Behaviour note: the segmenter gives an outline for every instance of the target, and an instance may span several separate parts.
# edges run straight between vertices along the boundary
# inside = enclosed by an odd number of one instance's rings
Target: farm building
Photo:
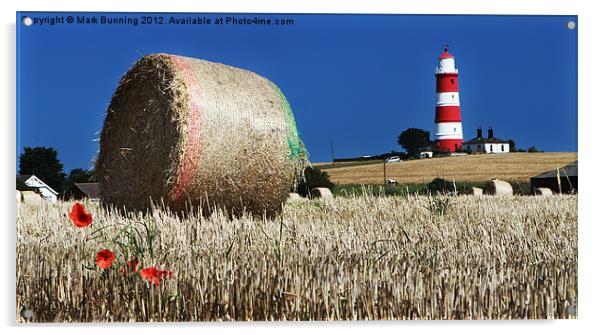
[[[80,199],[89,198],[90,200],[97,201],[100,199],[100,191],[98,183],[74,183],[72,187],[68,190],[67,194],[67,198],[79,200]]]
[[[488,135],[486,139],[482,135],[482,130],[479,126],[477,129],[477,136],[474,138],[462,144],[462,149],[474,153],[506,153],[510,152],[510,146],[509,141],[495,138],[493,132],[493,128],[490,127],[488,130]]]
[[[53,189],[45,183],[40,179],[34,175],[18,175],[16,178],[17,180],[22,182],[29,187],[35,190],[36,193],[40,194],[41,197],[50,202],[57,202],[58,192]]]
[[[578,186],[578,160],[572,163],[558,169],[545,172],[539,175],[530,178],[532,194],[538,188],[549,188],[555,193],[570,193],[577,192]]]

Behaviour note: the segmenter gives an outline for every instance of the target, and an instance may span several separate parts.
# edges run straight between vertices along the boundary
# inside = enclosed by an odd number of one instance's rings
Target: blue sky
[[[89,168],[98,148],[98,138],[108,104],[120,78],[139,57],[152,53],[170,53],[205,59],[251,70],[274,81],[287,97],[294,112],[299,130],[314,163],[331,159],[330,141],[334,142],[335,156],[342,157],[376,154],[401,149],[396,143],[397,135],[406,128],[415,127],[429,130],[433,135],[435,108],[435,67],[444,45],[449,44],[458,68],[462,115],[465,141],[475,136],[476,126],[494,127],[496,137],[513,139],[521,149],[533,146],[546,151],[577,151],[577,29],[567,30],[567,21],[577,21],[577,16],[494,16],[364,15],[144,14],[150,16],[198,17],[279,18],[293,19],[295,24],[286,26],[222,25],[86,25],[66,24],[23,26],[21,16],[40,18],[83,14],[71,13],[23,13],[17,13],[17,154],[26,146],[48,146],[56,148],[67,172],[74,168]],[[140,17],[142,14],[86,13],[86,16]]]

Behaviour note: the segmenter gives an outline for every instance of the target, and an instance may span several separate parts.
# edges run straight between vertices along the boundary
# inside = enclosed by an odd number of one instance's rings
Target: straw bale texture
[[[298,177],[306,160],[306,153],[298,134],[290,106],[282,93],[275,84],[253,72],[221,64],[185,57],[163,54],[144,56],[122,78],[109,106],[100,139],[100,150],[96,165],[102,203],[143,211],[159,201],[175,211],[202,207],[205,211],[220,207],[236,215],[245,211],[259,215],[266,213],[270,215],[278,213]]]
[[[16,190],[16,201],[17,203],[21,203],[22,201],[22,195],[20,191],[18,190]]]
[[[484,194],[495,195],[512,195],[513,193],[513,189],[510,183],[501,180],[495,179],[491,179],[485,184]]]

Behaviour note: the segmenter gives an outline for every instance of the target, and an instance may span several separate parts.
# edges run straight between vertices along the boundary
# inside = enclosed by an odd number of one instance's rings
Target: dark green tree
[[[537,148],[533,147],[529,147],[527,150],[527,152],[531,153],[535,153],[540,152]]]
[[[66,194],[72,186],[76,183],[85,183],[94,182],[95,180],[94,171],[87,171],[80,168],[76,168],[71,170],[69,174],[64,183],[63,194]]]
[[[36,189],[29,186],[25,184],[26,183],[22,180],[17,179],[16,182],[16,190],[23,191],[36,191]]]
[[[313,188],[319,187],[323,187],[328,188],[332,191],[333,186],[334,188],[334,183],[331,182],[328,173],[323,171],[316,167],[306,167],[304,171],[304,175],[305,179],[300,181],[298,186],[297,191],[300,195],[307,197],[310,193]]]
[[[408,128],[399,135],[398,138],[397,143],[406,150],[409,155],[414,155],[419,154],[419,152],[428,148],[431,144],[430,137],[430,133],[426,130],[415,128]]]
[[[58,192],[62,191],[65,178],[65,174],[63,171],[63,165],[58,158],[58,154],[56,149],[48,147],[25,147],[23,152],[19,157],[19,174],[24,175],[29,175],[34,174],[43,181]]]
[[[511,139],[508,140],[509,146],[509,152],[514,152],[518,151],[516,149],[516,143]]]
[[[453,183],[441,178],[434,178],[431,182],[427,184],[427,189],[432,193],[444,193],[449,191],[454,188],[453,187]]]

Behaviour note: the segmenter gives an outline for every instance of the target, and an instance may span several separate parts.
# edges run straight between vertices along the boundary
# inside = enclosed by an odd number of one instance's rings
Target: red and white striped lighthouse
[[[436,105],[435,128],[435,145],[437,149],[444,151],[454,152],[462,146],[463,138],[460,108],[460,103],[458,87],[458,71],[455,65],[454,57],[448,51],[448,46],[445,46],[444,53],[439,56],[439,64],[436,70]]]

